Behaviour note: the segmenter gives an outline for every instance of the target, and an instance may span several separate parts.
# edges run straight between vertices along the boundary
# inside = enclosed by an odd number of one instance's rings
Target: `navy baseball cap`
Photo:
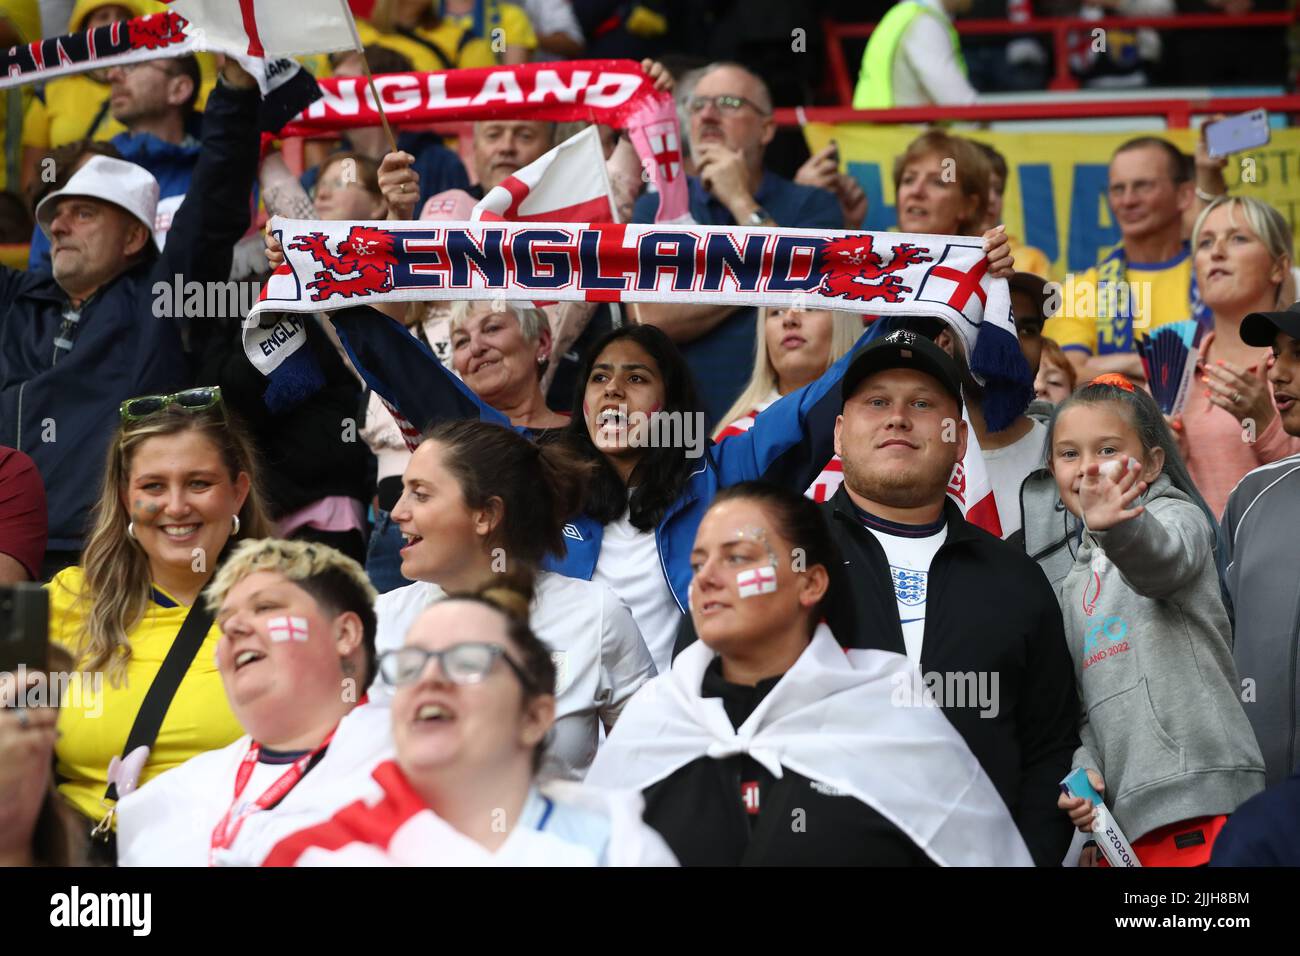
[[[911,329],[897,329],[865,346],[852,361],[841,382],[842,405],[867,377],[879,371],[895,368],[912,368],[933,376],[956,401],[960,410],[962,403],[960,377],[956,363],[945,351],[929,338]]]
[[[1259,312],[1248,314],[1243,320],[1240,327],[1241,338],[1248,345],[1263,347],[1269,347],[1273,345],[1277,332],[1281,331],[1294,338],[1300,339],[1300,302],[1296,302],[1285,311],[1271,312]]]

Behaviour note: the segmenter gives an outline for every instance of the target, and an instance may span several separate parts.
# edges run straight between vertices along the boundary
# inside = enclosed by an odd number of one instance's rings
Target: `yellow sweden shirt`
[[[158,591],[141,621],[129,635],[132,653],[127,669],[127,681],[115,688],[105,674],[96,691],[93,675],[87,675],[79,702],[71,692],[61,711],[58,726],[61,735],[56,745],[56,771],[60,780],[59,791],[77,811],[98,821],[104,814],[101,800],[107,785],[107,768],[112,757],[120,754],[144,698],[190,609]],[[215,649],[221,631],[213,624],[170,705],[141,778],[141,784],[203,752],[223,748],[244,734],[230,709],[215,661]],[[50,640],[73,650],[81,644],[84,607],[77,599],[85,582],[81,568],[73,567],[58,573],[48,586],[50,597]]]
[[[434,30],[419,29],[415,32],[424,40],[435,45],[444,55],[440,57],[422,43],[398,33],[382,33],[364,20],[357,20],[358,32],[364,46],[379,45],[403,54],[411,62],[413,71],[424,72],[442,71],[451,68],[487,67],[496,65],[496,61],[487,42],[477,37],[460,46],[464,28],[445,20]]]
[[[36,100],[26,114],[22,140],[24,146],[45,150],[52,149],[84,138],[107,140],[124,131],[125,127],[113,118],[107,109],[102,110],[110,94],[109,84],[97,82],[84,73],[51,80],[45,86],[44,101]]]
[[[532,50],[538,46],[538,41],[530,20],[522,7],[511,3],[501,3],[499,7],[501,28],[506,45],[523,47]],[[451,14],[443,13],[443,22],[451,22],[467,30],[473,28],[474,18],[472,14]]]
[[[1080,351],[1092,355],[1101,355],[1132,352],[1134,339],[1141,339],[1164,324],[1186,320],[1193,317],[1191,298],[1192,257],[1185,244],[1183,250],[1174,258],[1165,262],[1150,264],[1128,263],[1125,275],[1129,287],[1137,290],[1135,298],[1149,314],[1132,317],[1122,308],[1115,310],[1107,309],[1098,294],[1099,267],[1093,267],[1072,283],[1068,281],[1062,286],[1060,311],[1045,324],[1043,335],[1053,339],[1066,351]]]

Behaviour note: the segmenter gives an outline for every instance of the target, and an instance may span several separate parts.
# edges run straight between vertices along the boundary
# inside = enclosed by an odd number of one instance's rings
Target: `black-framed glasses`
[[[121,404],[119,409],[122,422],[133,422],[150,417],[169,407],[176,407],[192,413],[199,413],[216,407],[222,403],[221,390],[219,386],[210,386],[187,389],[173,394],[144,396],[128,399]]]
[[[726,114],[735,114],[745,107],[749,107],[763,117],[769,114],[752,101],[740,96],[723,94],[715,96],[692,96],[688,102],[688,111],[692,114],[698,114],[711,104],[715,106],[719,112]]]
[[[527,690],[534,690],[533,681],[511,657],[501,645],[482,642],[463,642],[436,652],[413,646],[387,651],[378,656],[379,673],[388,684],[398,687],[416,682],[424,672],[430,659],[437,659],[441,670],[448,680],[457,685],[469,685],[481,683],[490,672],[497,657],[503,659]]]

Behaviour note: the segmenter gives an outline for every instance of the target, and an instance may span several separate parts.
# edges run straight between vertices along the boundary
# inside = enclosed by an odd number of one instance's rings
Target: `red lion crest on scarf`
[[[884,263],[881,255],[872,249],[874,236],[868,234],[844,237],[827,242],[820,252],[819,263],[823,278],[817,294],[863,301],[882,299],[893,304],[901,301],[904,294],[912,292],[911,287],[903,286],[901,277],[895,274],[912,265],[933,261],[921,248],[909,243],[900,243],[892,247],[888,264]]]
[[[346,237],[339,242],[337,255],[330,251],[326,234],[315,231],[300,237],[288,247],[296,251],[307,251],[322,268],[306,286],[312,290],[312,301],[321,301],[336,295],[347,298],[389,291],[392,287],[391,267],[396,264],[395,237],[392,232],[377,227],[356,225],[352,227]]]
[[[183,30],[185,21],[175,13],[168,12],[148,16],[127,21],[129,41],[133,49],[157,50],[181,43],[186,39]]]

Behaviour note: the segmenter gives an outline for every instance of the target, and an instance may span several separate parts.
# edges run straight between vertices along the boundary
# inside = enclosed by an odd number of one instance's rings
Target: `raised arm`
[[[153,271],[154,278],[170,282],[178,274],[190,281],[207,282],[226,281],[230,275],[233,247],[250,226],[250,199],[257,174],[260,137],[258,118],[260,100],[255,81],[230,59],[207,101],[203,118],[202,147],[184,200],[176,214],[164,248]]]
[[[484,402],[445,367],[425,344],[412,335],[397,321],[368,306],[355,306],[328,314],[329,319],[355,368],[369,387],[391,404],[416,428],[423,431],[439,421],[475,418],[510,426],[508,418]]]
[[[833,364],[815,381],[785,396],[758,415],[750,429],[713,446],[712,453],[717,464],[720,483],[725,486],[747,480],[764,479],[803,493],[834,455],[834,426],[842,406],[840,383],[848,366],[870,331],[866,330],[851,350]]]
[[[1205,516],[1197,506],[1189,502],[1178,502],[1161,509],[1159,518],[1148,510],[1107,530],[1090,532],[1129,585],[1140,594],[1152,598],[1166,598],[1196,578],[1213,558],[1211,529]]]

